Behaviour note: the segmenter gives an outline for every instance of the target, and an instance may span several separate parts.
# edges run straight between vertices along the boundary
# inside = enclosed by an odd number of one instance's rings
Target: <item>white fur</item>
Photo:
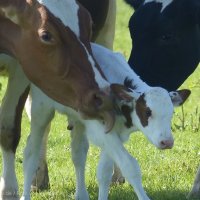
[[[65,26],[67,26],[75,33],[78,38],[80,38],[79,18],[78,15],[79,6],[76,2],[75,0],[50,0],[52,1],[46,0],[38,0],[38,2],[46,6],[51,12],[55,16],[59,18]],[[88,56],[88,59],[91,64],[92,67],[95,75],[95,79],[99,86],[99,88],[104,88],[109,86],[109,84],[101,75],[97,69],[95,65],[95,63],[92,57],[89,53],[84,44],[80,41]]]
[[[118,54],[113,54],[112,60],[114,65],[107,64],[106,66],[111,70],[108,77],[111,81],[116,76],[117,72],[125,75],[121,77],[121,83],[127,75],[136,78],[138,86],[138,92],[141,84],[141,89],[146,95],[146,100],[154,115],[154,118],[150,119],[148,127],[143,127],[140,122],[134,108],[131,116],[135,126],[128,128],[124,127],[125,118],[121,115],[117,116],[115,125],[112,131],[106,135],[104,132],[104,126],[100,121],[94,120],[82,120],[78,113],[71,109],[55,102],[42,93],[39,89],[32,85],[31,91],[33,100],[32,109],[31,133],[25,150],[24,171],[25,177],[24,192],[22,198],[24,200],[29,200],[30,198],[29,194],[31,185],[31,181],[38,164],[39,154],[41,143],[44,133],[44,129],[49,123],[52,118],[52,114],[55,109],[64,114],[67,114],[70,121],[74,126],[72,133],[72,158],[75,166],[77,182],[76,195],[76,199],[87,200],[89,199],[84,180],[84,170],[88,146],[87,139],[101,148],[102,152],[97,174],[99,183],[99,200],[106,200],[108,196],[109,186],[114,161],[118,165],[126,179],[134,188],[139,200],[149,200],[142,186],[141,179],[141,174],[139,166],[136,160],[126,150],[123,145],[124,141],[128,140],[130,133],[136,130],[141,130],[150,140],[154,144],[160,149],[160,142],[166,139],[169,140],[169,139],[173,140],[170,127],[173,110],[173,106],[169,94],[166,90],[159,88],[149,88],[144,82],[140,81],[134,73],[128,70],[128,65],[124,63],[124,59]],[[107,55],[107,51],[95,45],[92,45],[95,56],[100,60],[109,62],[111,58],[110,56],[104,57]],[[134,105],[135,100],[131,103]],[[127,73],[123,72],[127,69]],[[37,118],[39,114],[41,118]],[[147,90],[145,93],[145,87]]]
[[[58,18],[62,21],[64,25],[69,27],[77,36],[80,36],[79,22],[78,13],[79,7],[77,3],[73,0],[50,0],[52,1],[46,0],[38,0],[38,2],[47,7],[52,14],[54,14],[54,16]]]
[[[161,3],[162,5],[162,7],[161,12],[174,1],[172,0],[145,0],[144,4],[151,2]]]

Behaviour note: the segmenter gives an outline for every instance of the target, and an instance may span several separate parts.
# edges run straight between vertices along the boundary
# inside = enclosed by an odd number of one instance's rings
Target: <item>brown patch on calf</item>
[[[128,129],[129,128],[133,126],[131,115],[131,112],[134,110],[132,109],[128,106],[126,105],[122,105],[121,110],[121,111],[124,116],[126,120],[125,125]]]
[[[143,93],[138,99],[136,102],[136,112],[139,118],[141,123],[143,126],[144,127],[148,125],[148,120],[151,115],[151,111],[149,107],[147,107],[146,102],[144,98],[145,98],[145,96]]]

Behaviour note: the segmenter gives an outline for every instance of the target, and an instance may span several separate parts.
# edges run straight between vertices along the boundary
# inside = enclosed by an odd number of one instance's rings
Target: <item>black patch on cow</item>
[[[131,54],[128,63],[138,76],[150,86],[160,86],[170,91],[175,90],[190,76],[198,65],[200,58],[200,5],[199,0],[173,0],[161,13],[162,4],[153,1],[142,5],[135,11],[130,19],[129,27],[133,44]],[[131,2],[131,0],[127,0],[125,1]]]
[[[136,10],[140,5],[142,5],[144,2],[144,0],[126,0],[124,1]]]

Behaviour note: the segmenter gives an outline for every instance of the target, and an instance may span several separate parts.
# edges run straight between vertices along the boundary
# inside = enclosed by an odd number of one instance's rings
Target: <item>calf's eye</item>
[[[145,114],[147,118],[151,117],[152,113],[150,109],[148,107],[145,112]]]

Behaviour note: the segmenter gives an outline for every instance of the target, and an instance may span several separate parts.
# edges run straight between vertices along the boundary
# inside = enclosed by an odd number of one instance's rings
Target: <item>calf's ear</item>
[[[143,4],[144,0],[125,0],[126,3],[130,5],[130,6],[134,8],[134,10],[138,9],[140,6],[141,5]]]
[[[191,91],[187,89],[183,89],[181,90],[169,92],[169,94],[171,98],[172,102],[175,107],[177,107],[183,104],[190,95],[191,93]]]
[[[116,84],[111,84],[111,89],[112,93],[117,100],[126,102],[127,103],[131,102],[133,99],[133,98],[129,93],[127,90],[127,89],[124,85]]]

